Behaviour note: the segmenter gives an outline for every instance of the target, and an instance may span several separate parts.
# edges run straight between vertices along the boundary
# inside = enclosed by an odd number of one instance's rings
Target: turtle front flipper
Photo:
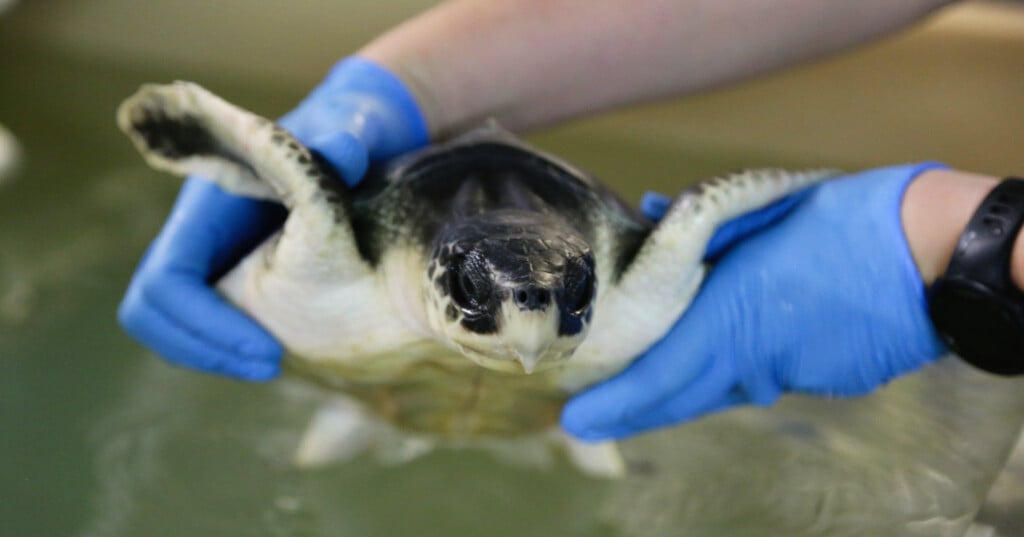
[[[596,306],[590,336],[579,348],[563,379],[563,385],[572,390],[591,384],[621,370],[668,331],[696,295],[705,273],[703,258],[711,237],[722,224],[745,213],[759,209],[808,186],[837,175],[837,170],[818,170],[791,172],[775,169],[745,171],[703,181],[686,190],[678,197],[623,270],[618,280]]]
[[[331,169],[280,126],[228,103],[196,84],[181,81],[165,85],[147,84],[120,106],[117,117],[119,127],[125,132],[153,168],[180,175],[194,174],[214,182],[226,191],[243,196],[280,201],[290,210],[290,216],[272,257],[277,269],[309,276],[349,277],[368,273],[356,246],[348,216],[348,191],[343,182]]]

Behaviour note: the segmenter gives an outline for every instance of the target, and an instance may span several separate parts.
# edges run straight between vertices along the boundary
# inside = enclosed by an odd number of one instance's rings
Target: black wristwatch
[[[1024,375],[1024,294],[1013,282],[1011,272],[1011,258],[1015,240],[1024,222],[1024,179],[1010,178],[998,184],[983,201],[962,234],[945,273],[934,283],[929,292],[930,316],[938,332],[952,350],[967,362],[985,371],[1002,375]]]

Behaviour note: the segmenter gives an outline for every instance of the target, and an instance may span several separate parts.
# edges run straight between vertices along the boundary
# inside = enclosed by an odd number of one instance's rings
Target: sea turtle
[[[556,439],[578,466],[592,475],[621,475],[625,468],[613,443],[582,444],[557,431],[559,411],[567,396],[618,371],[667,332],[697,291],[706,269],[701,259],[711,235],[721,223],[832,175],[832,171],[785,172],[778,170],[747,171],[705,181],[681,193],[658,225],[650,223],[594,178],[557,157],[537,151],[493,123],[374,168],[357,187],[348,189],[332,169],[279,125],[237,108],[193,83],[179,82],[168,85],[145,85],[119,108],[118,123],[153,167],[178,174],[199,174],[235,194],[280,201],[291,211],[281,231],[263,243],[216,284],[222,294],[272,332],[287,347],[287,368],[332,389],[335,396],[316,413],[298,449],[297,460],[306,466],[346,458],[399,437],[405,457],[437,442],[515,446],[514,438]]]

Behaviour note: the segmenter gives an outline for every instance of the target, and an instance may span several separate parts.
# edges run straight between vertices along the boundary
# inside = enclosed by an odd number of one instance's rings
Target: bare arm
[[[911,251],[925,284],[929,285],[945,271],[961,234],[983,199],[999,183],[997,178],[953,170],[933,170],[920,175],[908,188],[902,204],[902,221]],[[1011,260],[1011,275],[1018,288],[1024,290],[1024,231],[1017,236]]]
[[[807,61],[860,44],[920,19],[951,0],[863,0],[855,2],[816,0],[660,0],[451,0],[409,21],[368,44],[359,54],[392,69],[412,88],[434,135],[468,125],[492,115],[513,129],[521,131],[621,105],[675,94],[699,91]]]
[[[367,45],[359,54],[388,66],[412,87],[434,135],[494,116],[516,130],[525,130],[621,105],[680,93],[695,92],[778,69],[852,47],[903,27],[952,2],[948,0],[867,0],[859,2],[808,0],[519,0],[454,0],[416,17]],[[915,181],[907,192],[902,212],[913,255],[927,285],[945,270],[961,230],[997,179],[953,171],[932,171]],[[1024,289],[1024,234],[1020,235],[1013,259],[1013,275],[1017,285]]]

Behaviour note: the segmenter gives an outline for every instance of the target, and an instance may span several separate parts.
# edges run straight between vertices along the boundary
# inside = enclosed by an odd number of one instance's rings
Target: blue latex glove
[[[914,176],[938,164],[921,164],[878,169],[825,183],[796,196],[796,202],[789,214],[743,240],[733,241],[754,228],[742,217],[721,229],[709,252],[711,259],[721,255],[695,300],[667,335],[620,374],[578,395],[567,404],[562,417],[563,428],[587,441],[620,438],[744,404],[770,405],[784,392],[794,391],[829,396],[853,396],[865,394],[896,377],[933,361],[945,351],[930,322],[923,285],[901,227],[900,208],[904,191]],[[647,196],[642,205],[645,213],[657,220],[668,206],[664,198]]]
[[[281,224],[286,212],[278,205],[229,195],[211,183],[191,177],[185,183],[168,220],[140,263],[118,312],[119,320],[129,334],[174,364],[248,380],[267,380],[278,375],[283,351],[279,343],[257,323],[222,300],[211,286],[223,273]],[[428,143],[427,125],[412,96],[398,78],[380,66],[359,58],[349,58],[336,65],[323,82],[294,110],[281,119],[281,124],[332,164],[350,185],[362,179],[370,161],[386,158]]]

